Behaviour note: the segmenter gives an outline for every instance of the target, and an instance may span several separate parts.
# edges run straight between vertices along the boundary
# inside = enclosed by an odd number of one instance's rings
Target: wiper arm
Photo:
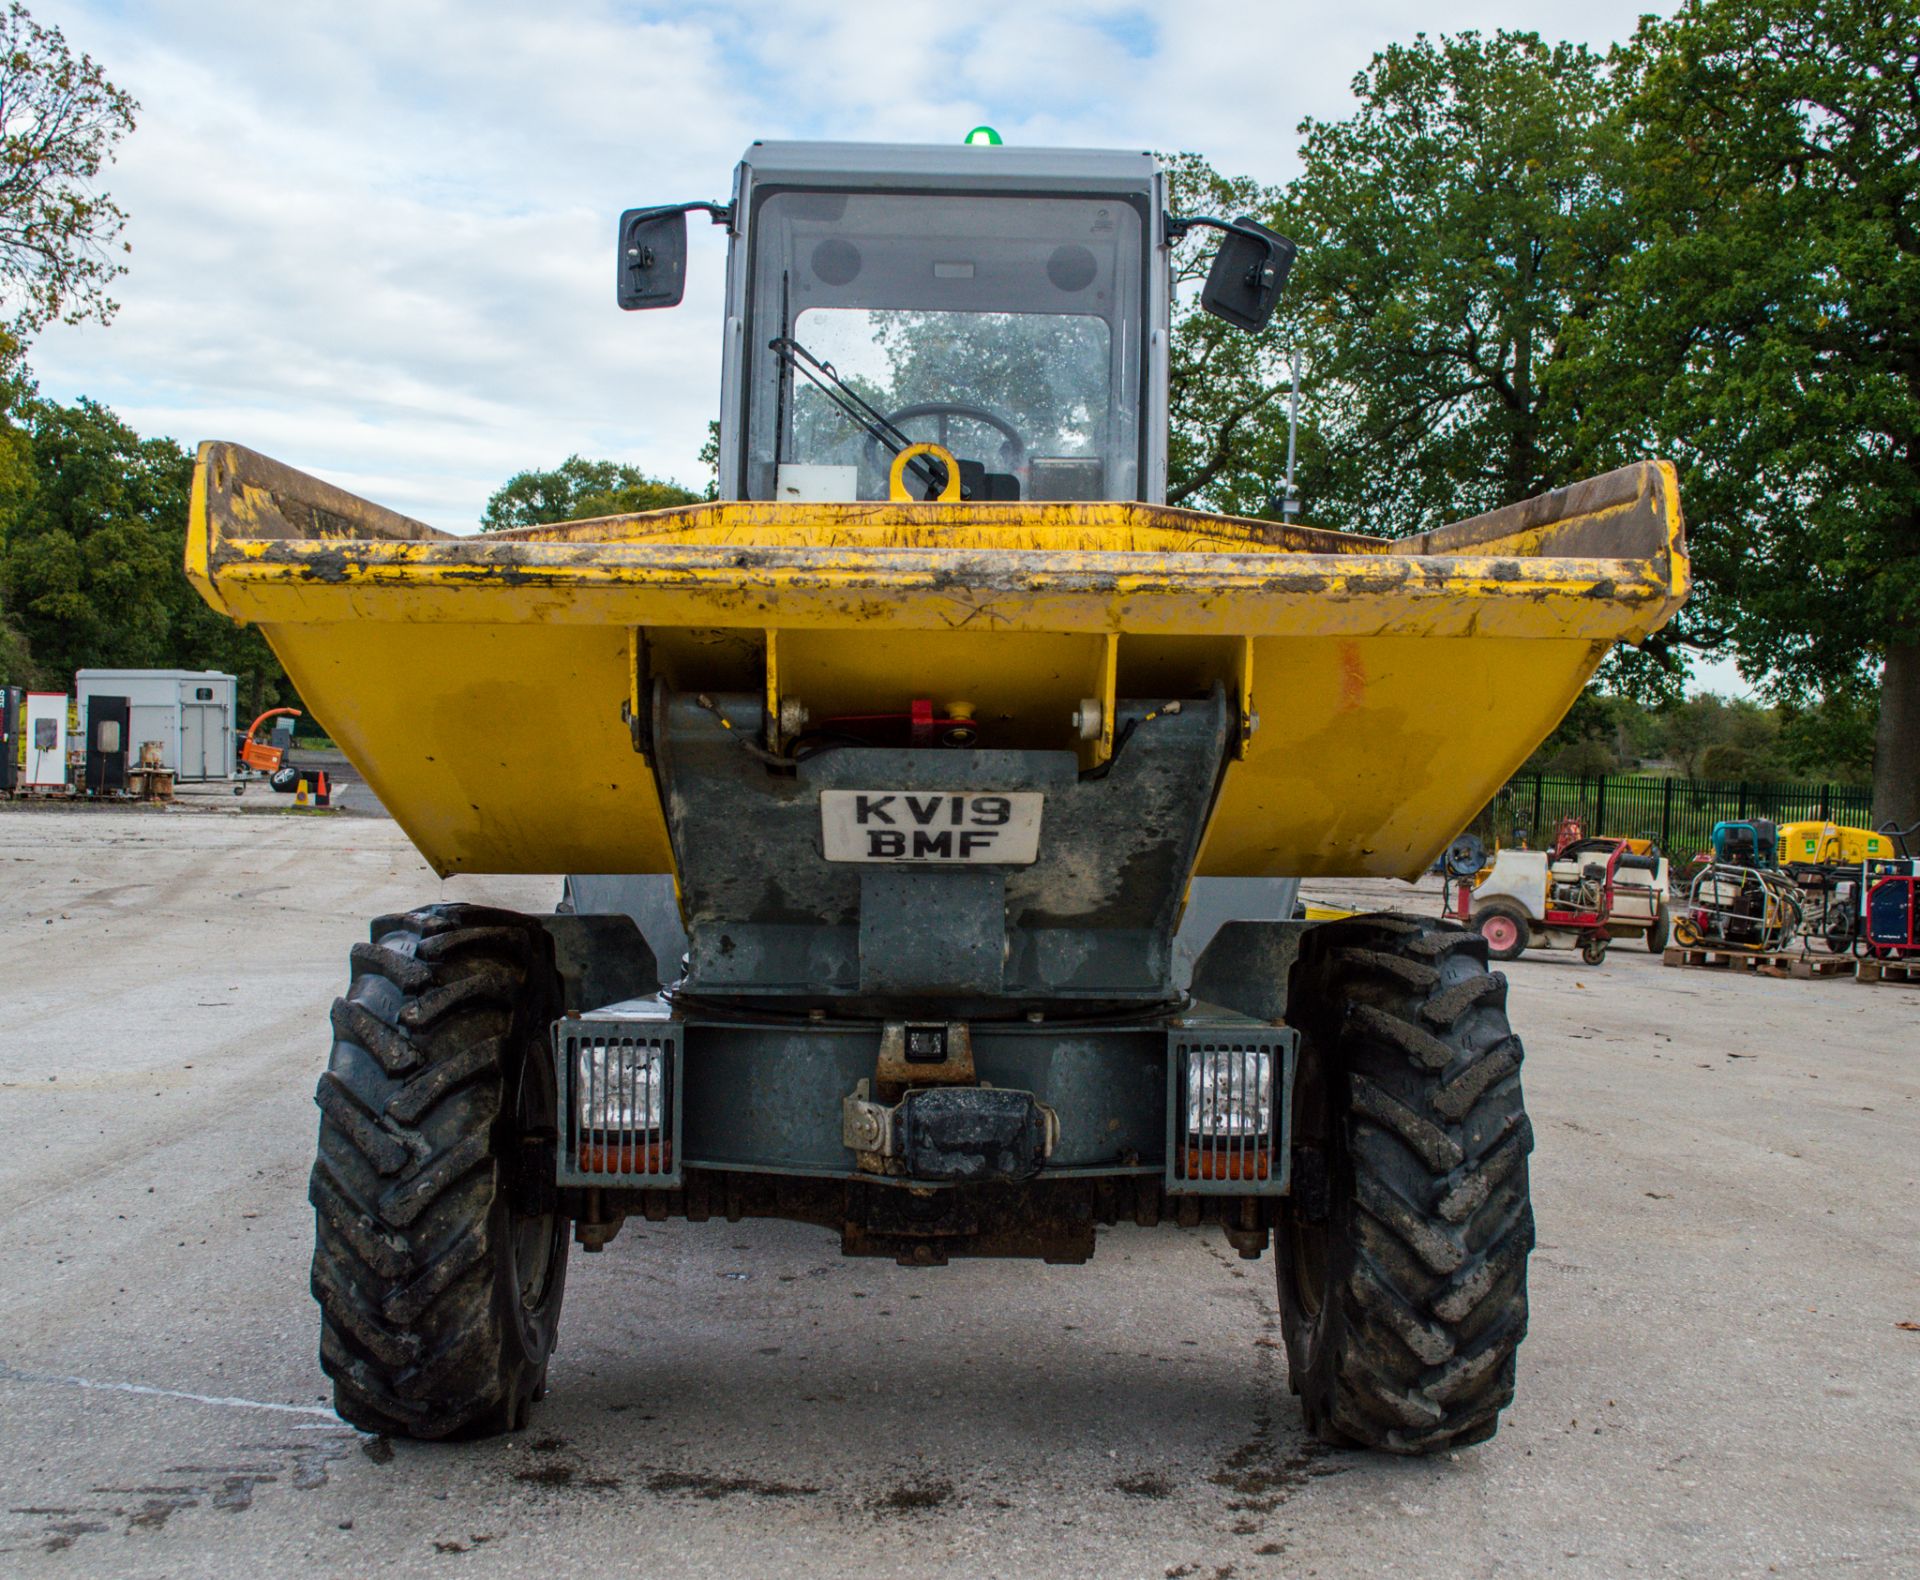
[[[820,360],[792,337],[783,335],[770,340],[768,347],[822,392],[841,413],[896,457],[914,441],[846,383],[830,363]],[[945,487],[945,466],[929,457],[916,457],[907,464],[931,492]]]

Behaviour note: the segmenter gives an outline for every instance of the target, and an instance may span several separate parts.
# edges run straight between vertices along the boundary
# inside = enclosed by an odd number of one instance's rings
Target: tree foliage
[[[1816,688],[1845,695],[1879,678],[1883,688],[1876,810],[1881,817],[1920,818],[1920,94],[1920,25],[1910,0],[1716,0],[1644,24],[1619,55],[1622,133],[1615,147],[1627,200],[1628,233],[1603,311],[1576,328],[1565,383],[1602,458],[1658,449],[1682,463],[1698,590],[1679,630],[1734,649],[1745,672],[1786,696]]]
[[[0,684],[29,686],[37,683],[38,673],[23,630],[7,608],[4,587],[0,584]]]
[[[1294,286],[1319,342],[1310,377],[1317,441],[1313,517],[1319,523],[1396,536],[1529,497],[1566,481],[1577,443],[1572,416],[1552,381],[1567,323],[1592,311],[1617,247],[1618,197],[1596,170],[1595,144],[1606,136],[1610,91],[1604,62],[1581,46],[1544,43],[1536,34],[1499,32],[1390,45],[1353,82],[1359,108],[1345,120],[1304,122],[1303,171],[1287,190],[1276,216],[1303,246]]]
[[[1109,444],[1106,419],[1111,353],[1105,324],[1090,316],[1065,313],[957,313],[911,310],[877,310],[860,316],[872,323],[872,338],[886,357],[890,376],[885,387],[860,391],[883,414],[924,403],[976,405],[1008,421],[1033,452],[1042,456],[1101,451]],[[989,424],[949,415],[947,423],[961,435],[955,453],[979,460],[996,472],[1009,463],[1005,436]],[[931,432],[938,418],[911,419],[904,430],[915,440]]]
[[[1702,694],[1653,706],[1629,696],[1590,689],[1577,698],[1566,718],[1526,764],[1527,771],[1590,776],[1652,769],[1688,778],[1866,784],[1871,778],[1874,709],[1870,698],[1840,697],[1806,708]]]
[[[485,532],[651,510],[697,502],[701,496],[670,481],[654,478],[630,464],[573,456],[551,470],[527,470],[516,474],[490,497],[479,524]]]
[[[1289,354],[1298,348],[1303,327],[1295,292],[1283,295],[1279,316],[1262,335],[1248,335],[1201,310],[1197,296],[1219,238],[1217,232],[1197,228],[1175,244],[1173,264],[1175,298],[1169,381],[1169,503],[1251,516],[1274,513],[1285,473],[1287,396],[1290,387]],[[1274,216],[1281,193],[1246,176],[1224,176],[1196,153],[1180,153],[1166,159],[1174,213],[1228,218]]]
[[[89,55],[72,53],[60,30],[36,23],[23,5],[13,0],[0,15],[0,310],[12,341],[20,343],[49,321],[110,320],[118,306],[108,294],[113,279],[124,272],[123,211],[93,184],[122,138],[133,130],[137,103],[110,82]]]
[[[256,629],[237,626],[207,607],[185,579],[183,565],[192,458],[171,439],[143,439],[109,410],[85,399],[72,407],[28,398],[14,433],[24,445],[24,473],[0,489],[5,505],[0,531],[0,606],[8,611],[27,653],[15,655],[29,678],[65,689],[82,667],[175,667],[220,669],[240,675],[254,695],[285,695],[284,675]]]
[[[1882,817],[1920,818],[1920,94],[1920,29],[1910,0],[1707,0],[1653,20],[1607,58],[1520,32],[1415,40],[1383,50],[1355,80],[1356,109],[1343,119],[1303,123],[1303,171],[1263,211],[1302,244],[1283,321],[1268,336],[1305,351],[1300,473],[1310,521],[1394,536],[1498,506],[1646,455],[1680,463],[1694,554],[1695,598],[1667,630],[1610,660],[1603,680],[1671,699],[1686,680],[1689,648],[1728,652],[1830,747],[1857,734],[1880,692],[1876,802]],[[1214,374],[1203,360],[1226,332],[1190,317],[1175,335],[1176,388],[1249,414],[1210,431],[1224,436],[1214,473],[1243,481],[1195,487],[1195,501],[1242,510],[1278,485],[1286,428],[1281,376]],[[1182,440],[1176,415],[1176,475],[1200,477],[1199,447]]]

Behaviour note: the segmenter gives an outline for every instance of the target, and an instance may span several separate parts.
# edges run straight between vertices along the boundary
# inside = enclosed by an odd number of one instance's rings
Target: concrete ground
[[[1623,945],[1597,970],[1559,954],[1508,966],[1537,1132],[1533,1331],[1521,1355],[1519,1399],[1493,1443],[1424,1463],[1319,1451],[1304,1438],[1278,1346],[1271,1261],[1244,1265],[1205,1232],[1111,1230],[1086,1268],[984,1263],[921,1272],[841,1259],[827,1233],[778,1224],[640,1225],[598,1257],[574,1256],[552,1396],[518,1437],[455,1448],[361,1439],[328,1411],[305,1278],[312,1219],[304,1198],[328,1005],[367,916],[442,896],[545,908],[551,880],[436,880],[383,819],[0,812],[0,1569],[22,1575],[542,1574],[1197,1577],[1910,1575],[1920,1571],[1919,989],[1674,971]]]

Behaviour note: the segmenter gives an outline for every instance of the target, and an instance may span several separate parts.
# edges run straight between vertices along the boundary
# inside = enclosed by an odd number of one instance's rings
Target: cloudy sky
[[[466,531],[491,491],[518,469],[555,464],[573,451],[623,459],[692,484],[703,481],[695,458],[718,400],[721,235],[696,224],[687,302],[676,312],[621,314],[613,304],[613,229],[623,206],[728,195],[734,161],[755,136],[951,141],[987,121],[1010,142],[1197,149],[1221,167],[1277,182],[1295,172],[1298,120],[1346,112],[1351,78],[1375,49],[1416,32],[1526,27],[1602,45],[1630,31],[1645,2],[1349,0],[1337,6],[1201,0],[1151,7],[1106,0],[732,0],[725,4],[456,0],[29,0],[140,101],[139,125],[103,183],[129,213],[133,250],[114,325],[48,329],[30,353],[44,394],[104,401],[145,433],[234,439],[438,525]]]

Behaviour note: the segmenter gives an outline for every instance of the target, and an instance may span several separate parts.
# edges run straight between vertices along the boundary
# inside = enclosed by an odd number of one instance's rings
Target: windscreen
[[[764,199],[754,220],[745,470],[747,498],[883,500],[895,455],[913,441],[938,442],[959,460],[968,499],[1129,499],[1138,497],[1141,439],[1141,325],[1145,319],[1139,211],[1122,199],[787,192]],[[912,497],[927,497],[945,481],[944,468],[920,462],[905,475]]]

